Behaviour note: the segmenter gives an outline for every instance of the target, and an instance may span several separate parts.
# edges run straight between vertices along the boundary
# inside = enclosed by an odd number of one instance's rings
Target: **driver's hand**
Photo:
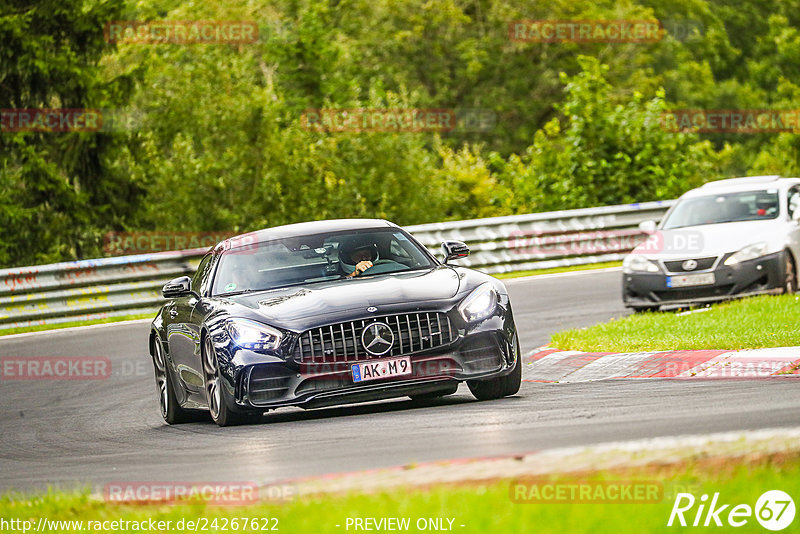
[[[354,271],[346,276],[348,278],[352,278],[359,275],[367,270],[373,266],[373,262],[366,260],[358,262]]]
[[[362,273],[373,266],[373,262],[366,260],[359,262],[356,266],[356,273],[358,274]]]

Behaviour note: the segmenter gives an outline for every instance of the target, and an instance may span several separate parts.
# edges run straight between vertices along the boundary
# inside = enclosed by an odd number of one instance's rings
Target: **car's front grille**
[[[444,312],[420,312],[385,316],[328,325],[306,331],[299,336],[294,349],[294,359],[299,363],[326,363],[347,362],[405,355],[436,348],[449,344],[455,340],[455,334],[449,318]],[[385,324],[392,332],[394,340],[391,348],[383,354],[375,355],[367,352],[361,340],[364,329],[377,322]]]
[[[664,264],[668,271],[675,273],[702,271],[703,270],[710,269],[714,264],[717,258],[716,255],[715,257],[693,258],[697,265],[692,270],[688,270],[683,267],[683,263],[688,260],[665,261]]]

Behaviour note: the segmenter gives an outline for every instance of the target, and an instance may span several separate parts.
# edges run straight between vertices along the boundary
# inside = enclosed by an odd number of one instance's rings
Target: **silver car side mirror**
[[[657,225],[656,220],[646,220],[639,223],[638,227],[642,232],[650,234],[656,231]]]

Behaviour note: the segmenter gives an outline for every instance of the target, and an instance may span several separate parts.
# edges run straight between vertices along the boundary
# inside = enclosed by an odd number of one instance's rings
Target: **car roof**
[[[232,237],[220,242],[214,249],[221,251],[249,244],[316,234],[324,232],[335,232],[353,230],[389,228],[399,228],[395,223],[381,219],[330,219],[298,223],[263,229]]]
[[[795,184],[800,183],[800,179],[783,177],[776,175],[743,177],[719,180],[709,182],[700,187],[689,191],[682,196],[685,197],[696,197],[724,193],[731,193],[772,189],[780,189]]]

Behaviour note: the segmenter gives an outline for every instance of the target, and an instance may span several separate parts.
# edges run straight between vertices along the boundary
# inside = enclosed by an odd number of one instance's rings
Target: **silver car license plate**
[[[674,276],[668,276],[666,280],[666,284],[668,288],[684,287],[704,285],[711,285],[715,283],[715,277],[714,273],[701,273],[699,274],[694,274]]]
[[[366,363],[354,364],[351,368],[354,382],[360,382],[412,374],[411,357],[401,357]]]

